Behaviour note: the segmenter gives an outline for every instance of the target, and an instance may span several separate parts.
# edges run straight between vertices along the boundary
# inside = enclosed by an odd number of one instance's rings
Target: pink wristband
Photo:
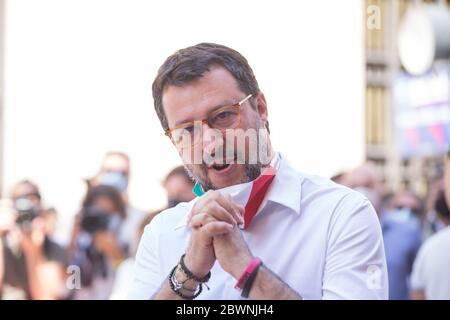
[[[236,289],[243,289],[246,282],[249,277],[262,262],[258,257],[255,257],[248,265],[245,270],[243,274],[240,277],[238,281],[235,286]]]

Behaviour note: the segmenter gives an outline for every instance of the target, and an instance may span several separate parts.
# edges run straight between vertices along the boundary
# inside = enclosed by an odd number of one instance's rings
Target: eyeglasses
[[[250,94],[237,103],[229,106],[223,106],[211,112],[206,119],[191,121],[178,125],[171,129],[167,129],[165,133],[172,141],[175,146],[183,148],[184,147],[191,147],[198,144],[202,139],[202,132],[203,124],[207,124],[212,129],[216,129],[223,132],[227,129],[233,129],[239,126],[241,119],[240,109],[243,104],[253,96]]]

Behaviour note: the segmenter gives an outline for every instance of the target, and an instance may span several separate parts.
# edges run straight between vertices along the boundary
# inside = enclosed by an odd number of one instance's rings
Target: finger
[[[242,224],[246,223],[245,222],[245,208],[244,206],[240,206],[239,204],[239,209],[242,220]]]
[[[217,220],[227,222],[233,225],[237,225],[239,223],[239,219],[237,222],[235,216],[227,210],[222,207],[219,203],[215,202],[214,203],[210,203],[206,208],[205,206],[205,213],[209,214]]]
[[[219,194],[216,199],[217,202],[226,210],[233,215],[234,218],[237,224],[243,223],[243,219],[242,219],[238,205],[234,203],[234,201],[230,195],[228,194],[224,194],[226,195]]]
[[[197,201],[194,205],[192,209],[189,213],[187,217],[187,221],[189,224],[189,222],[195,214],[201,213],[203,210],[204,212],[203,208],[211,202],[215,200],[219,193],[220,192],[218,192],[214,190],[209,190],[202,196]]]
[[[238,224],[243,224],[244,222],[243,216],[244,214],[245,209],[241,206],[235,203],[230,194],[226,194],[225,197],[227,200],[232,206],[234,210],[233,211],[233,215]]]
[[[214,199],[226,210],[230,213],[234,215],[236,222],[239,222],[239,209],[229,194],[221,194],[220,192],[216,192],[218,193],[214,195]]]
[[[202,197],[200,197],[191,209],[188,214],[186,218],[187,223],[189,224],[190,221],[194,215],[199,213],[201,211],[199,211],[204,205],[205,200],[203,195]]]
[[[201,213],[193,213],[189,218],[188,216],[187,224],[190,224],[192,219],[197,215],[200,214],[208,214],[210,215],[217,220],[227,222],[231,224],[236,225],[240,222],[239,218],[236,218],[234,214],[232,214],[221,206],[218,202],[214,201],[209,201],[208,203],[203,205]],[[194,209],[193,212],[195,211]]]
[[[229,233],[233,230],[233,226],[230,224],[226,222],[220,221],[213,221],[203,226],[200,230],[205,233],[208,237],[212,237],[220,235],[228,234]]]
[[[226,210],[233,214],[235,210],[239,211],[238,210],[231,198],[227,195],[223,195],[218,191],[214,190],[210,190],[198,200],[190,214],[189,213],[188,219],[197,212],[197,208],[202,208],[207,205],[211,202],[217,202]]]
[[[206,224],[213,221],[218,221],[212,217],[208,214],[204,213],[199,213],[192,217],[191,221],[189,222],[189,226],[192,228],[197,228],[201,227]]]

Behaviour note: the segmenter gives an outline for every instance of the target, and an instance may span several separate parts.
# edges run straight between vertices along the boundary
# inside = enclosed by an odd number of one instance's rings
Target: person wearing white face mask
[[[360,194],[326,179],[297,172],[281,154],[274,151],[270,141],[267,102],[246,59],[234,49],[211,43],[202,43],[178,51],[168,58],[160,68],[153,84],[153,93],[155,108],[165,133],[177,149],[189,173],[197,182],[194,190],[198,197],[188,203],[182,203],[161,213],[146,227],[136,257],[135,278],[128,297],[134,299],[375,299],[387,299],[386,264],[379,220],[369,200]],[[227,137],[228,133],[239,135],[255,133],[254,139],[247,139],[234,150],[236,139]],[[256,143],[256,150],[250,140]]]

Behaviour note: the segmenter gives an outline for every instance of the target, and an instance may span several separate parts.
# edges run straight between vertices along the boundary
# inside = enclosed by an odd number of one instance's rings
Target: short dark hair
[[[436,200],[435,205],[434,207],[437,214],[441,217],[446,219],[450,219],[450,211],[447,203],[446,202],[445,195],[444,191],[440,191]]]
[[[95,186],[88,187],[87,192],[82,202],[82,207],[85,209],[94,205],[98,198],[106,197],[112,202],[117,212],[122,218],[126,218],[126,206],[121,194],[116,188],[108,185],[99,185]]]
[[[180,176],[184,178],[188,183],[193,185],[194,183],[194,182],[189,175],[186,170],[184,166],[180,165],[182,166],[178,166],[171,170],[167,175],[164,180],[164,184],[166,184],[170,178],[174,177],[175,176]]]
[[[153,96],[155,109],[164,130],[169,129],[167,119],[163,108],[162,97],[163,92],[166,86],[182,86],[187,83],[201,77],[213,65],[219,65],[229,71],[236,80],[240,89],[243,93],[257,95],[260,91],[259,86],[252,69],[248,63],[245,57],[238,52],[226,46],[212,43],[201,43],[180,50],[169,56],[159,69],[152,86]]]
[[[130,161],[130,157],[125,152],[119,151],[109,151],[104,155],[103,160],[104,162],[106,159],[106,158],[114,156],[120,157],[122,158],[129,163]]]
[[[32,189],[32,195],[34,195],[38,200],[42,200],[42,199],[39,188],[36,183],[32,182],[31,180],[25,179],[26,180],[22,180],[16,183],[13,188],[11,193],[12,195],[11,196],[13,199],[14,201],[14,198],[22,196],[23,195],[17,194],[17,189],[21,186],[25,185]]]

